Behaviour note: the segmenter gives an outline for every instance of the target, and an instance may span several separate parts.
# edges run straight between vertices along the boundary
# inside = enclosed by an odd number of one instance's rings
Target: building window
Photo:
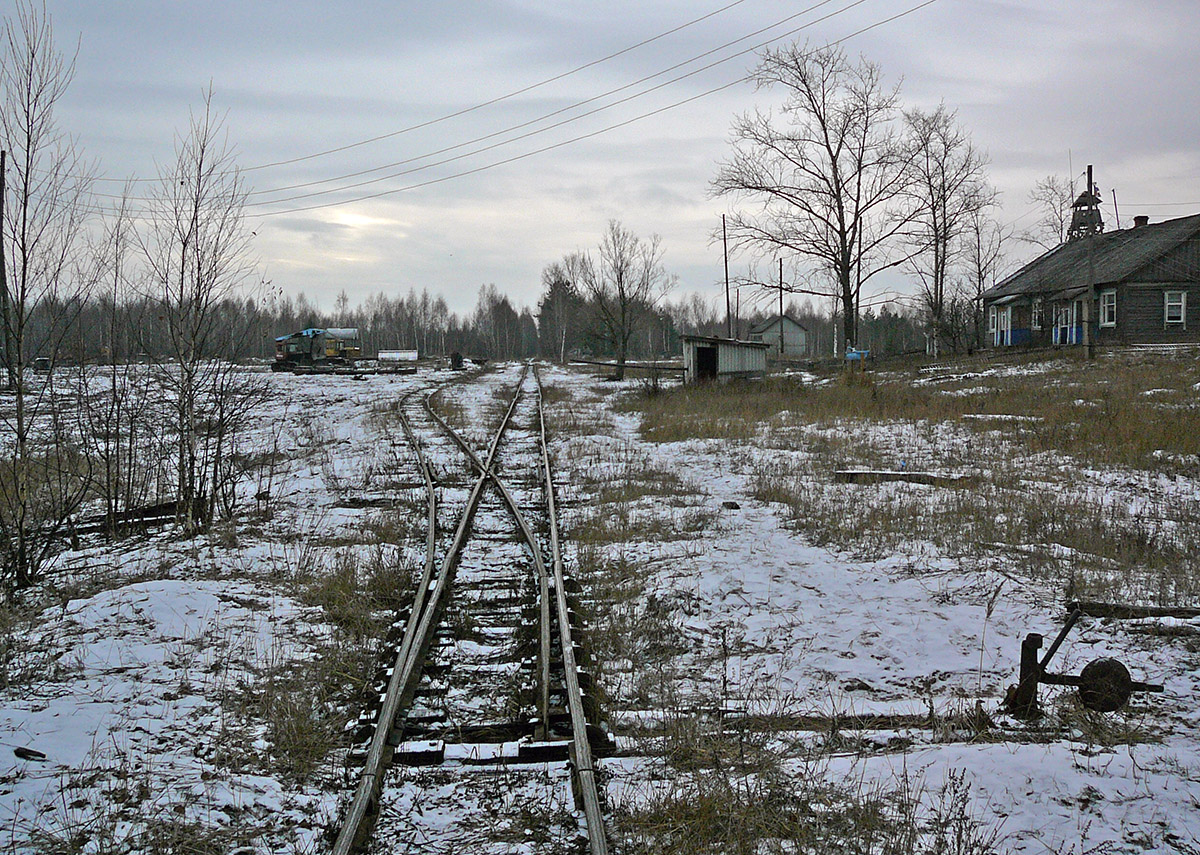
[[[1186,328],[1186,291],[1165,291],[1164,296],[1164,321],[1166,326],[1176,326]]]
[[[988,317],[988,331],[989,335],[994,335],[996,327],[997,309],[996,305],[989,306]]]
[[[1105,290],[1100,293],[1100,300],[1099,323],[1100,327],[1115,327],[1117,320],[1117,294],[1116,290]]]
[[[1031,329],[1042,329],[1043,325],[1044,309],[1044,300],[1040,296],[1032,299],[1031,308],[1031,319],[1030,323]]]

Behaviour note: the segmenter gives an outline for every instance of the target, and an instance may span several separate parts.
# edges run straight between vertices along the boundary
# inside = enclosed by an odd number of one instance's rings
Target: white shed
[[[750,331],[749,336],[752,341],[760,341],[770,345],[770,355],[775,358],[800,358],[808,355],[808,330],[801,324],[786,314],[771,318],[756,325]]]
[[[685,335],[681,336],[684,352],[685,382],[695,382],[705,380],[726,380],[737,377],[762,377],[766,371],[766,353],[770,346],[766,343],[716,337]]]
[[[378,362],[382,364],[417,362],[419,354],[417,350],[379,350],[377,357]]]

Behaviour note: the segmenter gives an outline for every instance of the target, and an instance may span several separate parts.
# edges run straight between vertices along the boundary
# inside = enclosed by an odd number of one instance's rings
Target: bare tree
[[[650,311],[674,284],[674,278],[667,274],[662,264],[663,251],[660,236],[654,235],[646,243],[615,220],[610,220],[595,257],[589,252],[577,254],[563,263],[578,266],[578,283],[581,293],[588,299],[595,314],[595,335],[613,350],[617,360],[616,379],[623,379],[631,339]]]
[[[1071,221],[1072,206],[1075,198],[1074,190],[1071,180],[1055,175],[1050,175],[1036,183],[1028,198],[1038,211],[1039,219],[1033,227],[1021,233],[1020,237],[1023,241],[1037,245],[1046,250],[1053,249],[1065,242]]]
[[[192,114],[188,135],[177,140],[174,163],[160,171],[159,184],[150,202],[152,227],[140,238],[151,292],[164,319],[170,361],[161,367],[164,384],[172,392],[176,438],[176,466],[180,521],[189,533],[210,522],[230,436],[221,426],[201,417],[201,406],[220,414],[236,408],[220,402],[220,397],[241,392],[228,376],[230,364],[210,358],[221,351],[230,331],[219,326],[217,308],[221,302],[237,293],[254,271],[249,253],[250,231],[243,220],[247,192],[223,127],[223,120],[214,113],[211,89],[204,94],[202,111]]]
[[[1004,260],[1005,245],[1012,236],[1011,230],[991,218],[985,208],[973,212],[968,220],[965,236],[966,291],[970,301],[973,332],[973,347],[982,347],[983,326],[982,293],[996,284]]]
[[[134,300],[136,285],[132,254],[136,249],[128,187],[107,220],[90,254],[96,268],[101,340],[100,354],[107,367],[96,366],[94,372],[106,372],[106,384],[90,382],[88,366],[80,365],[81,428],[87,454],[94,460],[93,488],[103,501],[109,536],[116,536],[121,528],[121,513],[146,503],[163,481],[164,440],[155,427],[158,415],[150,374],[129,360],[130,338],[141,325],[144,301]]]
[[[734,154],[720,168],[712,186],[715,194],[749,199],[760,204],[756,214],[735,213],[727,219],[734,246],[751,248],[767,255],[794,255],[815,264],[830,279],[842,307],[844,339],[848,346],[855,344],[857,301],[864,284],[877,273],[904,262],[904,258],[890,258],[891,244],[909,219],[901,203],[908,175],[906,153],[895,128],[899,90],[885,88],[879,67],[863,59],[852,65],[837,47],[811,49],[795,45],[765,52],[753,76],[759,88],[780,87],[785,91],[783,114],[788,123],[780,127],[772,116],[758,111],[736,120],[732,131]]]
[[[56,390],[51,374],[37,384],[30,384],[29,359],[42,355],[53,365],[59,347],[85,295],[86,283],[77,268],[92,173],[70,138],[58,127],[55,110],[73,78],[74,64],[55,49],[52,22],[43,6],[20,0],[0,32],[0,226],[0,321],[3,327],[5,378],[15,400],[2,416],[11,436],[0,459],[0,551],[3,555],[5,588],[21,587],[35,582],[55,538],[83,499],[86,463],[73,447],[65,425],[54,405]]]
[[[952,267],[969,246],[963,239],[973,217],[994,203],[994,191],[986,184],[984,170],[986,160],[975,148],[952,112],[940,105],[932,113],[914,109],[905,114],[911,150],[909,158],[911,173],[908,192],[914,204],[912,223],[906,237],[912,253],[910,264],[919,281],[933,353],[938,354],[944,345],[961,338],[952,320],[964,316],[961,310],[949,315],[946,310]]]

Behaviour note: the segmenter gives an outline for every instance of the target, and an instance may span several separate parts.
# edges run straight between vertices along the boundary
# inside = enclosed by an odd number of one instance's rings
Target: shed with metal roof
[[[726,381],[733,378],[762,377],[766,372],[766,354],[771,345],[767,343],[709,336],[683,335],[681,339],[684,352],[685,382],[710,381]]]

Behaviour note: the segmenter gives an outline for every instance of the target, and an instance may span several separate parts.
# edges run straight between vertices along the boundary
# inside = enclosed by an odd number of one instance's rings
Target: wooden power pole
[[[1082,327],[1085,358],[1090,359],[1094,358],[1094,347],[1091,323],[1091,313],[1095,283],[1095,264],[1094,259],[1096,238],[1099,232],[1095,225],[1098,221],[1096,206],[1097,201],[1093,183],[1093,167],[1090,163],[1087,168],[1087,193],[1089,217],[1089,225],[1092,230],[1088,237],[1088,274],[1087,287],[1084,295]]]
[[[727,317],[727,338],[732,338],[732,321],[729,282],[728,255],[726,228],[726,215],[722,214],[722,231],[724,263],[725,290]]]
[[[783,266],[782,257],[779,260],[779,325],[780,347],[780,357],[781,363],[783,358],[785,345],[784,338],[784,327],[783,323],[784,313],[784,303]]]

